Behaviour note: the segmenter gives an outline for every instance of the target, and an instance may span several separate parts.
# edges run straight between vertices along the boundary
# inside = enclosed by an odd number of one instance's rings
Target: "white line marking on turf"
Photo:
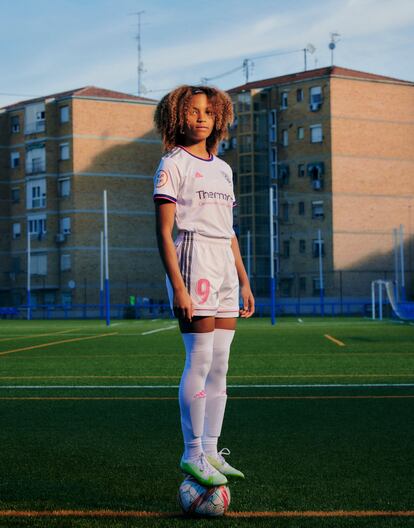
[[[379,384],[279,384],[242,384],[228,385],[228,389],[235,388],[305,388],[303,389],[312,388],[393,388],[414,387],[414,383],[383,383]],[[48,389],[122,389],[177,389],[180,385],[2,385],[0,389]]]
[[[142,335],[147,335],[155,333],[160,332],[177,328],[177,325],[172,325],[170,326],[153,330],[149,331],[147,331],[140,334]]]

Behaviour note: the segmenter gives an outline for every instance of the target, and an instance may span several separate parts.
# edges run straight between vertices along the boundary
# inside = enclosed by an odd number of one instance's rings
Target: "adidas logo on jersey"
[[[199,172],[196,172],[195,177],[196,178],[201,178],[205,177]]]

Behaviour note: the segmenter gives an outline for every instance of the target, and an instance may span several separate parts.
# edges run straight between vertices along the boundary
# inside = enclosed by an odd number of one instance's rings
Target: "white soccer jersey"
[[[231,168],[227,163],[213,155],[208,160],[200,158],[192,154],[183,147],[176,147],[162,158],[154,179],[154,200],[163,199],[176,203],[176,223],[179,230],[193,232],[208,237],[230,239],[234,236],[233,225],[233,209],[235,201]]]

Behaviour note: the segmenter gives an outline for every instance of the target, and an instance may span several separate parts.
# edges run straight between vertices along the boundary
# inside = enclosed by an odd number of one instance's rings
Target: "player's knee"
[[[226,376],[228,371],[228,363],[227,361],[224,361],[220,362],[215,362],[212,366],[210,373],[210,375],[211,375],[218,378],[222,378]]]

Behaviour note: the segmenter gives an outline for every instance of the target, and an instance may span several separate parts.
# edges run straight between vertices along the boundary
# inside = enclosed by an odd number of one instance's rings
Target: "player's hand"
[[[185,288],[184,290],[174,291],[173,308],[174,314],[177,318],[187,320],[191,322],[193,317],[193,312],[194,310],[192,301],[188,292]]]
[[[249,285],[244,285],[246,286],[241,286],[241,295],[243,306],[240,310],[240,317],[247,318],[251,317],[254,313],[255,309],[255,304],[254,297],[251,290]]]

